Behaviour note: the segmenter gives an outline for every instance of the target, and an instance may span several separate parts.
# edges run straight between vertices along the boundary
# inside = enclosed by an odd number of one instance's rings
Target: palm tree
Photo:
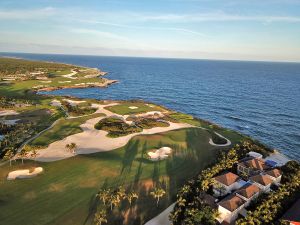
[[[121,186],[120,185],[116,191],[116,196],[121,200],[125,198],[126,194],[125,189]]]
[[[70,143],[71,144],[67,144],[65,147],[72,153],[75,154],[76,153],[76,149],[77,147],[76,143]]]
[[[157,200],[157,208],[159,203],[160,198],[164,196],[166,193],[164,189],[156,187],[151,193],[150,191],[150,195]]]
[[[106,189],[108,190],[100,190],[98,194],[96,195],[101,201],[102,199],[103,204],[106,205],[106,201],[109,200],[110,193],[111,193],[110,189]]]
[[[110,206],[112,211],[114,205],[114,207],[115,207],[119,205],[121,201],[118,195],[112,195],[110,201]]]
[[[35,159],[34,160],[35,162],[36,158],[38,155],[37,151],[34,149],[33,149],[30,156]]]
[[[106,211],[104,210],[102,210],[96,213],[95,214],[94,221],[96,225],[101,225],[103,223],[107,223],[107,219],[106,216],[107,218]]]
[[[13,149],[9,149],[4,156],[5,161],[6,160],[10,160],[9,161],[11,167],[11,162],[13,158],[14,154]]]
[[[20,152],[20,156],[22,161],[22,164],[24,164],[23,161],[26,156],[27,158],[28,152],[27,153],[26,149],[23,148]]]
[[[129,192],[131,193],[128,193],[126,197],[131,207],[131,205],[134,199],[138,199],[138,194],[134,192]]]

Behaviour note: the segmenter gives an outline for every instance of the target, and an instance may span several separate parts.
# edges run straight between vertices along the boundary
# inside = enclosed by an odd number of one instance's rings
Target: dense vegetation
[[[89,104],[87,104],[71,105],[71,104],[65,101],[63,101],[62,104],[63,106],[66,110],[70,116],[79,116],[86,115],[94,113],[97,109],[96,108],[92,108]]]
[[[265,195],[252,204],[251,210],[248,211],[246,218],[239,219],[236,223],[238,225],[249,225],[247,224],[263,225],[284,224],[285,222],[279,220],[284,213],[294,202],[300,198],[300,164],[296,161],[291,161],[281,168],[283,173],[281,185],[278,189],[271,192]]]
[[[125,136],[129,134],[140,132],[142,131],[142,128],[138,127],[134,125],[130,125],[123,121],[122,119],[110,117],[111,118],[105,118],[101,120],[96,124],[95,125],[95,129],[107,131],[109,137],[116,137]]]
[[[5,75],[14,74],[21,74],[35,71],[38,69],[53,71],[72,68],[75,66],[65,64],[36,61],[25,60],[21,59],[7,58],[0,58],[0,77]]]
[[[209,167],[201,172],[197,177],[191,180],[185,184],[181,190],[177,195],[177,199],[176,204],[172,213],[170,217],[174,225],[178,225],[211,224],[215,224],[215,218],[217,214],[217,210],[213,206],[212,204],[208,202],[206,196],[207,196],[206,192],[211,188],[214,183],[213,177],[217,176],[222,172],[226,170],[233,170],[234,164],[238,162],[238,160],[246,156],[247,153],[254,150],[258,152],[263,154],[267,154],[267,150],[253,143],[247,141],[237,145],[226,153],[222,152],[217,161],[213,166]]]

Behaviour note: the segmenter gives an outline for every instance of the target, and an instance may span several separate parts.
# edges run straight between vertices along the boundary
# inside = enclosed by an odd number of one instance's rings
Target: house
[[[234,194],[232,194],[223,200],[218,203],[218,209],[219,215],[217,219],[220,223],[224,221],[230,224],[236,220],[238,216],[240,211],[244,208],[246,201]]]
[[[246,201],[245,206],[248,206],[252,200],[256,198],[259,194],[261,190],[260,189],[257,185],[249,183],[248,183],[235,192],[236,195],[242,199]]]
[[[232,192],[234,190],[238,189],[240,186],[238,182],[240,179],[240,177],[235,174],[230,172],[226,172],[225,174],[220,175],[216,177],[214,177],[215,183],[213,186],[213,190],[216,195],[221,196],[225,195]]]
[[[269,177],[273,182],[274,183],[277,185],[279,185],[281,181],[282,173],[280,170],[275,168],[275,169],[270,170],[265,172],[266,175],[269,176]]]
[[[237,164],[237,170],[239,175],[242,174],[246,174],[247,176],[251,176],[259,174],[263,171],[268,169],[271,168],[267,165],[265,163],[262,159],[250,157],[251,158],[242,161]]]
[[[270,187],[273,182],[273,181],[268,175],[264,175],[258,174],[260,175],[256,175],[249,178],[249,180],[259,187],[263,192],[268,192],[270,191]]]

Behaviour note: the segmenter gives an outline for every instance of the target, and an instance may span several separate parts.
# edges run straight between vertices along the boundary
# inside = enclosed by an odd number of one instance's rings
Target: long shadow
[[[124,170],[127,169],[128,169],[129,172],[131,169],[132,164],[138,152],[139,142],[141,141],[138,141],[140,140],[130,141],[129,145],[126,146],[124,155],[122,161],[122,165],[121,174],[123,174]]]

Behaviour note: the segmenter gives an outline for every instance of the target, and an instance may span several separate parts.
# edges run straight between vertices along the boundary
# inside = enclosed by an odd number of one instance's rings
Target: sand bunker
[[[127,108],[132,109],[138,109],[138,107],[134,106],[130,106]]]
[[[85,103],[87,101],[78,101],[66,99],[62,99],[67,102],[72,106],[76,106],[81,103]]]
[[[72,77],[77,74],[77,72],[73,70],[72,71],[70,74],[62,75],[64,77],[72,79],[78,79],[76,77]]]
[[[167,158],[168,158],[172,151],[173,150],[169,147],[162,147],[162,148],[148,152],[149,159],[152,161],[156,161],[163,160]]]
[[[0,121],[2,123],[6,125],[14,125],[21,119],[15,119],[13,120],[4,120]]]
[[[41,167],[37,167],[32,171],[28,170],[30,169],[19,170],[13,171],[8,174],[7,179],[7,180],[24,179],[30,178],[34,177],[43,172],[43,168]]]
[[[18,113],[14,110],[1,110],[0,112],[0,116],[16,115],[20,114]]]
[[[51,106],[60,107],[62,106],[61,102],[57,100],[52,100],[51,102]]]
[[[68,136],[67,138],[51,143],[47,148],[39,150],[39,156],[35,159],[38,161],[54,161],[64,159],[75,155],[70,153],[65,149],[66,144],[71,143],[76,143],[77,147],[76,154],[92,154],[90,153],[109,151],[119,148],[127,144],[129,140],[135,136],[143,134],[153,134],[165,132],[184,128],[193,127],[192,125],[181,123],[174,123],[170,122],[170,127],[157,127],[149,129],[144,129],[142,132],[130,134],[130,135],[114,138],[107,137],[107,132],[102,130],[97,130],[93,127],[97,122],[106,117],[99,117],[90,119],[80,126],[82,128],[83,132]],[[108,106],[119,105],[116,103],[106,105],[98,105],[98,109],[95,113],[104,113],[107,117],[114,116],[115,114],[103,108]]]
[[[71,81],[58,81],[58,83],[71,83]]]

